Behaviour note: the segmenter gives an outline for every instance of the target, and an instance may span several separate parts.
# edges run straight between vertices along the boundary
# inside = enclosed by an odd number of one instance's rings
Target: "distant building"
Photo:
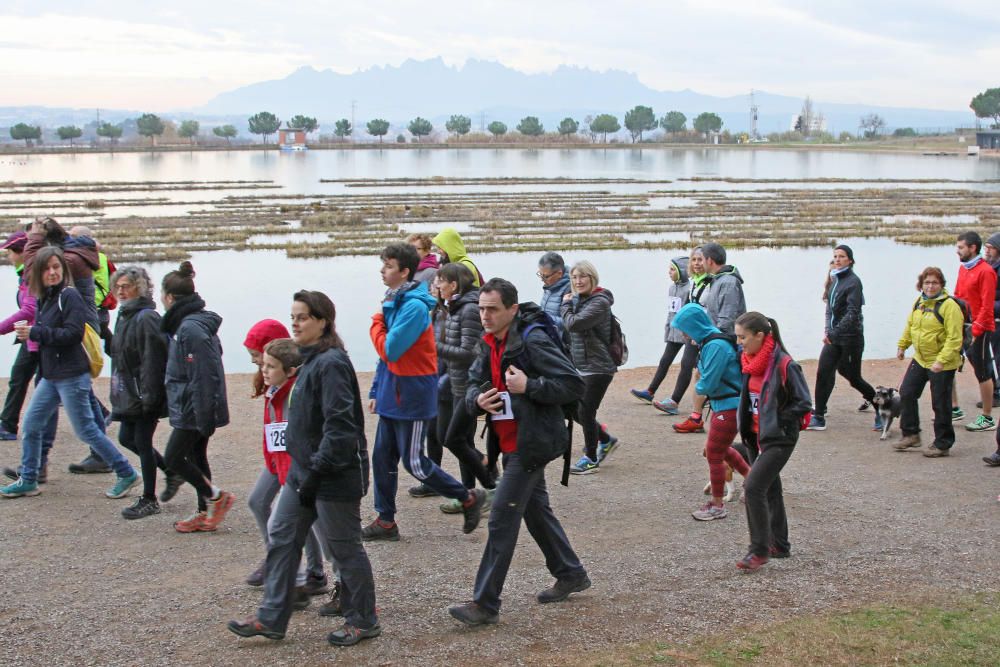
[[[278,130],[278,142],[280,150],[306,150],[306,132],[301,129],[293,129],[283,128]]]
[[[987,130],[976,130],[976,143],[979,148],[984,149],[1000,149],[1000,129],[991,129]]]

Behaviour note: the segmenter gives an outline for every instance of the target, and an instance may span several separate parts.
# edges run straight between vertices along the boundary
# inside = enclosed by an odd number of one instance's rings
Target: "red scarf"
[[[742,371],[752,376],[762,376],[764,375],[773,356],[776,345],[774,338],[771,334],[767,334],[764,338],[760,350],[753,355],[749,355],[745,352],[742,353],[741,360]]]

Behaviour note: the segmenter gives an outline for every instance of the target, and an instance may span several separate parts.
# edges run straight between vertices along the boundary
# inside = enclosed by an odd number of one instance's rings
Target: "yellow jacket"
[[[897,346],[904,351],[913,345],[914,351],[913,359],[922,367],[927,368],[940,361],[944,370],[957,369],[961,362],[961,350],[963,334],[964,316],[958,304],[944,290],[933,300],[920,296],[918,306],[912,310]],[[940,322],[934,312],[935,302],[941,301],[938,312],[945,322]]]

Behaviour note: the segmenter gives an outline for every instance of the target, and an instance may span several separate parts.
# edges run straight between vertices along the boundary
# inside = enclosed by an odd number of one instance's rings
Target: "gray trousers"
[[[282,487],[279,482],[277,475],[273,474],[265,467],[261,472],[248,499],[248,505],[256,521],[264,542],[266,550],[270,544],[269,533],[276,515],[272,514],[272,506]],[[320,578],[324,574],[323,558],[331,562],[333,576],[337,578],[337,568],[328,550],[323,548],[321,536],[317,535],[318,526],[314,525],[313,530],[308,536],[305,544],[306,564],[306,572],[299,577],[300,583],[304,583],[305,573]],[[278,520],[288,520],[288,517],[278,517]]]
[[[523,468],[518,453],[504,455],[502,478],[497,485],[488,524],[488,539],[475,580],[474,601],[489,612],[498,613],[501,605],[501,594],[517,542],[520,526],[522,520],[545,557],[546,565],[552,575],[558,579],[576,579],[586,574],[561,525],[550,507],[543,467],[528,472]]]
[[[315,521],[320,527],[319,532],[340,567],[341,597],[345,620],[350,625],[364,629],[372,628],[377,622],[374,584],[371,565],[361,539],[360,499],[349,501],[337,501],[317,499],[314,507],[302,507],[297,490],[299,481],[291,473],[279,496],[275,514],[284,517],[294,517],[295,520],[272,522],[267,558],[264,598],[258,610],[257,618],[267,627],[284,632],[292,612],[293,591],[303,547]]]

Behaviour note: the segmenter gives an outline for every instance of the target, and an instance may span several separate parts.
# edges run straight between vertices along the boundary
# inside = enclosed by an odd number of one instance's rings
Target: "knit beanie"
[[[987,238],[986,244],[1000,250],[1000,232],[996,232]]]
[[[255,324],[248,333],[244,342],[244,347],[254,350],[258,352],[263,352],[264,347],[273,340],[290,337],[287,328],[281,323],[273,319],[266,319]]]

